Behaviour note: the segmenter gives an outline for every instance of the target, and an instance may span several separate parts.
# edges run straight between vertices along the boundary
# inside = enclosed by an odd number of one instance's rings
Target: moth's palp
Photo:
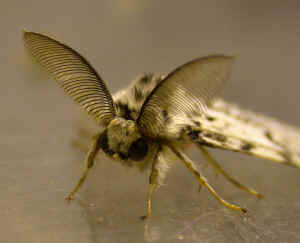
[[[83,173],[76,186],[69,195],[65,198],[67,201],[71,201],[74,195],[82,185],[84,182],[88,174],[89,170],[93,167],[94,163],[94,160],[100,148],[99,143],[102,137],[102,133],[101,133],[94,135],[89,149],[89,150],[86,156],[85,162],[86,166]]]

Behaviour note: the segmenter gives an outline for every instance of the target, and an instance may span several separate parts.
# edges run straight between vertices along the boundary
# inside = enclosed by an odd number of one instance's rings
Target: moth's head
[[[117,117],[112,120],[107,127],[103,134],[100,144],[101,149],[109,156],[113,157],[114,159],[121,160],[128,160],[139,161],[145,158],[147,154],[148,150],[148,146],[147,141],[143,137],[140,132],[135,121],[130,120],[126,120],[123,118]]]

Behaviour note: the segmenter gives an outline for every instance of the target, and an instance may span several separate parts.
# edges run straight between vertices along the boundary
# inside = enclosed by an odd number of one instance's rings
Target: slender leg
[[[141,217],[142,220],[145,220],[149,218],[151,214],[151,207],[152,193],[156,185],[155,184],[151,184],[150,182],[148,193],[147,204],[147,214]]]
[[[228,208],[232,209],[233,210],[242,211],[243,213],[247,213],[247,209],[243,208],[233,204],[231,204],[226,201],[219,196],[215,191],[208,183],[206,178],[200,175],[200,174],[195,167],[192,161],[183,153],[175,148],[171,145],[169,145],[169,146],[176,155],[183,161],[186,166],[195,176],[200,184],[206,187],[215,198],[221,203]]]
[[[153,163],[152,168],[151,174],[149,178],[149,186],[147,200],[147,214],[141,217],[142,220],[145,220],[149,218],[151,214],[151,205],[152,195],[153,191],[157,185],[157,180],[159,171],[157,170],[156,165],[158,163],[157,156],[156,154],[156,156]]]
[[[201,150],[203,154],[204,157],[208,163],[212,165],[215,170],[220,173],[229,181],[234,185],[239,188],[259,198],[262,198],[263,196],[254,190],[243,185],[234,179],[221,168],[221,167],[216,161],[203,146],[198,146]]]
[[[98,134],[94,136],[92,141],[88,152],[86,156],[85,162],[86,166],[82,175],[77,185],[76,186],[69,195],[65,198],[67,201],[71,201],[74,195],[78,190],[81,186],[85,180],[87,176],[89,171],[93,166],[94,162],[94,158],[95,158],[100,147],[99,146],[99,139],[100,139],[102,134]]]

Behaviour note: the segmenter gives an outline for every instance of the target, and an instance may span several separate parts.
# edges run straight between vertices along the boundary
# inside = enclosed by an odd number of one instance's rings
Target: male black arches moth
[[[95,121],[99,126],[99,131],[94,135],[85,159],[86,165],[83,173],[77,185],[65,199],[71,200],[86,178],[94,163],[94,159],[99,150],[111,158],[119,161],[128,166],[136,166],[142,170],[146,168],[151,168],[147,202],[147,212],[143,219],[149,218],[151,214],[151,199],[153,190],[161,185],[167,171],[176,156],[196,178],[199,184],[206,187],[213,196],[226,207],[243,212],[248,212],[244,208],[229,203],[219,196],[191,160],[187,157],[183,151],[187,144],[196,144],[209,164],[227,179],[236,186],[256,196],[261,197],[259,193],[239,183],[226,173],[207,151],[206,147],[217,148],[241,152],[255,156],[269,159],[278,163],[300,167],[300,130],[263,115],[242,109],[238,106],[222,100],[219,95],[231,74],[234,61],[234,57],[225,55],[214,55],[197,58],[179,67],[164,77],[151,74],[144,74],[139,77],[127,88],[118,92],[112,96],[105,83],[97,72],[84,57],[70,47],[42,34],[24,31],[23,38],[25,46],[37,62],[47,70],[70,97],[93,117]]]

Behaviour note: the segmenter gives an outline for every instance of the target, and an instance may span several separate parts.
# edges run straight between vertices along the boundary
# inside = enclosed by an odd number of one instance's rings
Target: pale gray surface
[[[263,160],[223,151],[212,151],[215,156],[231,174],[242,182],[255,188],[266,196],[260,201],[233,187],[220,176],[216,181],[211,169],[204,171],[218,192],[226,199],[249,208],[250,214],[246,217],[225,209],[212,198],[206,190],[197,193],[198,187],[192,175],[179,163],[169,173],[164,187],[153,196],[153,214],[151,220],[145,223],[138,219],[145,211],[145,205],[148,177],[133,170],[129,170],[110,160],[99,161],[75,201],[69,206],[63,199],[75,184],[81,172],[83,155],[73,151],[69,144],[74,132],[78,111],[52,81],[43,81],[25,57],[21,39],[21,28],[49,34],[67,43],[84,54],[101,74],[111,90],[115,91],[124,86],[139,73],[146,71],[168,72],[178,65],[198,56],[214,53],[240,53],[232,80],[226,92],[226,97],[252,109],[266,113],[296,125],[300,126],[299,96],[300,28],[300,1],[240,1],[236,0],[218,1],[175,1],[171,0],[157,1],[128,0],[110,1],[12,1],[1,2],[0,26],[2,32],[0,40],[2,48],[0,61],[2,84],[0,99],[1,119],[0,222],[0,242],[16,243],[55,242],[242,242],[300,242],[300,170],[270,163]],[[201,160],[200,152],[193,151],[192,158]]]

